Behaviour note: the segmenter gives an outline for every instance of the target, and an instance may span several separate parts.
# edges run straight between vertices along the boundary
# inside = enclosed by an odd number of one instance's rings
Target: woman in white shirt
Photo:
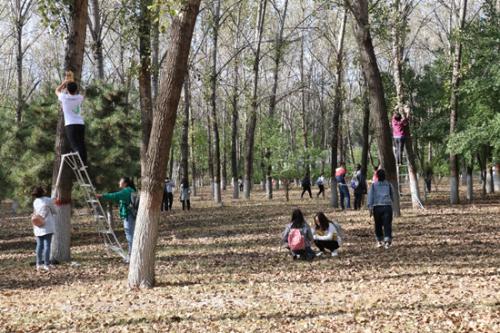
[[[33,223],[33,229],[36,240],[36,269],[38,270],[42,269],[48,271],[49,269],[50,260],[51,242],[55,227],[54,215],[56,210],[52,199],[46,196],[43,188],[39,186],[33,189],[32,195],[35,199],[33,203],[34,212],[34,216],[39,215],[43,220],[43,225],[37,226]]]
[[[315,223],[315,227],[313,229],[313,236],[314,242],[320,251],[315,255],[320,256],[324,254],[324,250],[327,249],[331,251],[331,256],[334,257],[338,256],[337,250],[339,247],[339,236],[336,228],[334,224],[330,221],[328,219],[322,211],[316,214],[314,219]]]

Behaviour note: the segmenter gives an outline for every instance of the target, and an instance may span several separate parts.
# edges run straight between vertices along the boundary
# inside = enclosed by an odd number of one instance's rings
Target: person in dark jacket
[[[305,192],[307,191],[309,194],[310,198],[312,198],[311,186],[311,182],[309,177],[307,174],[302,180],[302,187],[303,191],[301,195],[301,199],[302,199]]]
[[[357,210],[361,209],[362,204],[363,200],[363,196],[367,193],[367,188],[366,179],[362,172],[362,168],[360,164],[358,164],[356,168],[356,171],[352,181],[351,184],[354,190],[354,209]]]
[[[387,250],[392,244],[392,227],[393,211],[392,207],[394,200],[394,190],[391,185],[386,179],[385,171],[380,168],[377,172],[378,181],[372,184],[368,193],[368,207],[372,216],[373,214],[375,225],[375,233],[377,241],[377,247],[380,247],[384,246]]]

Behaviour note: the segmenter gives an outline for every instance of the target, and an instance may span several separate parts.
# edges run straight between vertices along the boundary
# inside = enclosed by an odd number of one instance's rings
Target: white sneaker
[[[320,251],[316,253],[316,256],[319,257],[323,255],[324,253],[321,251]]]
[[[376,245],[377,248],[380,248],[384,246],[384,242],[382,241],[378,241]]]
[[[392,243],[388,241],[386,243],[385,241],[384,247],[385,249],[389,249],[391,247]]]
[[[42,266],[40,265],[36,265],[36,271],[40,271]]]
[[[335,250],[331,252],[331,256],[333,257],[337,257],[338,255],[338,254],[337,250]]]
[[[41,268],[43,271],[49,271],[50,270],[49,266],[45,265],[42,265]]]

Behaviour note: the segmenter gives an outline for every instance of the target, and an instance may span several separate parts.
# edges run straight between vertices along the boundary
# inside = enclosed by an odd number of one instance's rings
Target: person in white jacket
[[[46,196],[43,187],[38,186],[33,189],[32,194],[34,200],[33,205],[34,211],[33,216],[39,215],[43,220],[43,225],[39,226],[33,225],[33,231],[36,238],[36,269],[48,271],[50,263],[51,242],[55,227],[54,217],[56,210],[52,199]]]
[[[339,246],[340,239],[336,228],[334,224],[327,218],[323,212],[318,212],[314,219],[315,223],[315,227],[313,229],[313,237],[315,245],[319,248],[319,252],[315,255],[320,256],[324,254],[325,249],[331,250],[331,256],[334,257],[338,256],[337,250]]]

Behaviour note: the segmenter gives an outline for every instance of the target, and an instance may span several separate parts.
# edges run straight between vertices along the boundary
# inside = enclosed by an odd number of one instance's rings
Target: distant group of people
[[[168,177],[165,180],[163,192],[163,198],[161,207],[161,211],[167,211],[172,210],[173,201],[174,197],[173,194],[173,190],[175,186],[175,182]],[[180,196],[179,198],[181,202],[182,206],[182,210],[190,210],[191,206],[190,201],[191,190],[187,178],[183,178],[181,182],[180,189]]]
[[[356,210],[361,209],[363,198],[367,191],[366,177],[363,174],[361,165],[358,164],[350,182],[350,186],[354,192],[354,209]],[[347,170],[344,162],[341,162],[339,167],[335,171],[335,175],[340,197],[340,205],[342,210],[351,208],[351,204],[349,186],[346,180]],[[301,182],[302,187],[301,200],[307,191],[312,199],[311,181],[308,175],[306,175]],[[322,173],[316,181],[319,191],[316,195],[316,197],[325,196],[325,179]]]

